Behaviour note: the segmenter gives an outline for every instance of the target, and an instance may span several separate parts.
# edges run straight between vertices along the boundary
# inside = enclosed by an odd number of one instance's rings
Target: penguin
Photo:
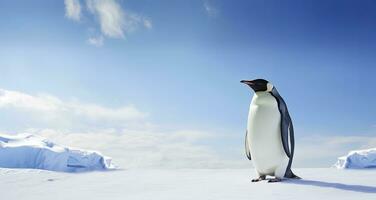
[[[292,178],[301,179],[293,173],[291,169],[295,146],[293,125],[285,102],[274,86],[266,80],[262,79],[256,79],[254,80],[244,80],[240,81],[253,89],[255,93],[252,99],[250,106],[248,118],[247,129],[245,139],[245,146],[246,156],[252,161],[258,178],[252,179],[252,182],[256,182],[267,179],[266,176],[275,176],[267,182],[278,182],[286,178]]]

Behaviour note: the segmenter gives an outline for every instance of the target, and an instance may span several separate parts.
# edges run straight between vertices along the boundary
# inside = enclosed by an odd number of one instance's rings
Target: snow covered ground
[[[265,182],[252,183],[253,169],[209,169],[153,170],[118,170],[114,171],[81,173],[77,174],[25,169],[4,169],[0,170],[0,199],[9,200],[14,199],[21,200],[26,199],[30,200],[71,199],[85,199],[89,200],[104,199],[156,200],[160,199],[215,200],[224,200],[277,199],[296,200],[300,199],[311,200],[323,199],[340,200],[365,200],[376,199],[376,170],[339,170],[334,168],[316,169],[295,169],[296,174],[305,179],[299,180],[292,180],[279,183],[269,183]]]

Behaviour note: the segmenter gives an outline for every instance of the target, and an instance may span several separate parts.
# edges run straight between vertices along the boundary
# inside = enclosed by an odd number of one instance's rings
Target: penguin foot
[[[252,182],[258,182],[266,179],[266,178],[265,174],[264,176],[260,176],[260,177],[256,179],[252,179]]]
[[[268,182],[269,183],[273,183],[282,181],[282,179],[276,178],[271,178],[273,179],[269,179]]]

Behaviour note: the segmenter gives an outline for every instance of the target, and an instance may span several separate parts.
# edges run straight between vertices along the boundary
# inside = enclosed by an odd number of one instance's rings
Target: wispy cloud
[[[81,6],[79,0],[64,0],[65,6],[65,15],[66,17],[75,21],[80,21],[81,15]]]
[[[91,37],[87,40],[89,44],[96,46],[102,46],[104,43],[104,37],[118,39],[125,39],[126,35],[136,30],[141,27],[143,27],[150,30],[153,26],[151,20],[141,15],[128,10],[124,10],[119,2],[115,0],[86,0],[84,5],[87,9],[88,19],[92,18],[94,22],[98,23],[101,35],[96,37]],[[81,12],[81,4],[79,0],[65,0],[65,4],[66,16],[71,19],[75,21],[79,21],[83,12]]]
[[[106,36],[114,38],[124,38],[124,26],[126,22],[125,19],[125,14],[123,10],[119,4],[114,0],[88,0],[86,1],[89,11],[97,17],[99,21],[101,32]]]
[[[93,45],[99,47],[103,45],[104,41],[104,37],[101,35],[100,35],[96,37],[95,36],[91,37],[89,37],[87,41],[89,43],[87,44]]]
[[[204,0],[203,3],[204,8],[206,12],[209,17],[217,17],[219,14],[219,8],[215,6],[212,2],[208,0]]]
[[[140,111],[133,105],[122,106],[116,108],[112,108],[91,103],[85,103],[75,100],[68,100],[70,101],[63,100],[51,95],[46,94],[32,95],[16,91],[0,89],[0,109],[9,109],[33,116],[34,121],[38,119],[46,122],[50,124],[59,123],[71,124],[78,120],[78,123],[87,124],[95,124],[98,120],[102,123],[110,123],[112,126],[125,124],[127,122],[137,121],[145,119],[148,114]]]
[[[33,110],[45,112],[55,111],[59,108],[56,106],[62,102],[60,100],[56,98],[51,96],[45,95],[38,96],[38,97],[27,94],[16,91],[12,91],[3,89],[0,89],[0,108],[4,108],[11,107],[16,109],[25,110],[29,110],[27,111]]]

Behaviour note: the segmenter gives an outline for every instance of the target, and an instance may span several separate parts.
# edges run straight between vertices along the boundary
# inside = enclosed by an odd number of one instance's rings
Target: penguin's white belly
[[[285,153],[282,144],[280,128],[281,118],[277,102],[273,96],[267,93],[263,95],[255,96],[252,101],[250,108],[247,131],[248,131],[248,142],[250,149],[252,161],[257,172],[261,175],[273,175],[277,176],[277,172],[280,177],[282,172],[283,176],[288,164],[288,158]]]

